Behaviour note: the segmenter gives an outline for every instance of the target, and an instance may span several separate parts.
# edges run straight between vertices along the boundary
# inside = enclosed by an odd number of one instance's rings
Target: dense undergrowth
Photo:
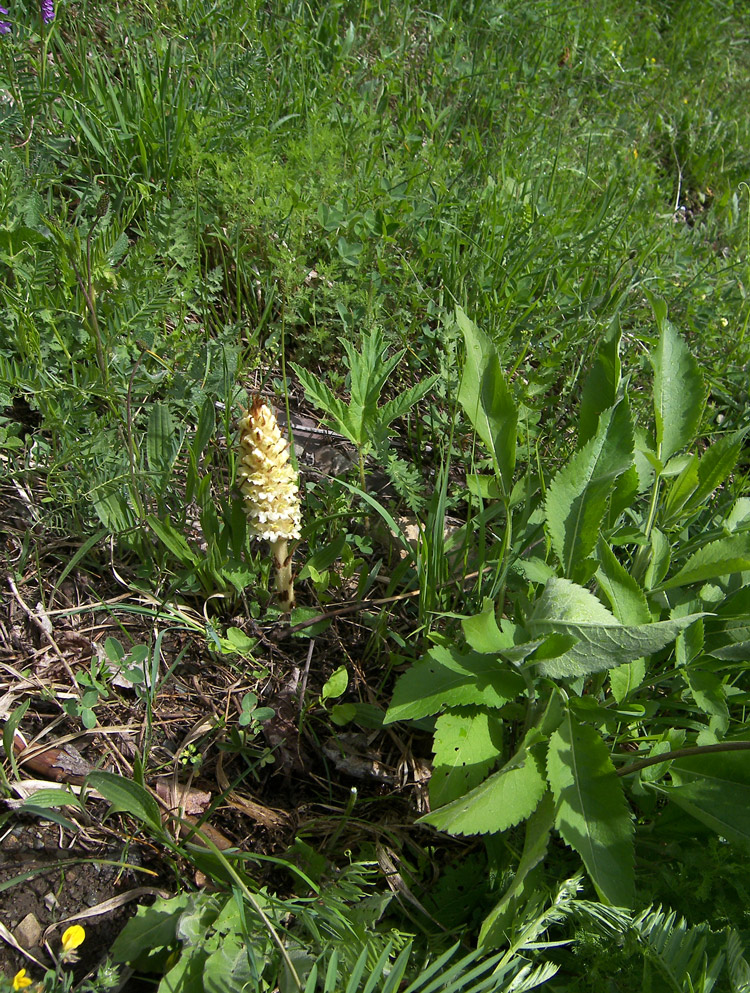
[[[108,812],[105,832],[158,853],[165,895],[144,902],[81,989],[110,989],[126,965],[145,989],[326,991],[617,990],[733,991],[750,989],[747,851],[750,791],[747,665],[750,654],[750,499],[747,493],[750,124],[745,109],[750,57],[750,14],[733,0],[562,3],[556,0],[276,3],[199,1],[97,5],[69,0],[46,25],[32,6],[13,5],[0,44],[0,453],[3,525],[4,794],[24,800],[3,813],[4,824],[51,819],[72,837]],[[341,462],[305,468],[296,609],[287,623],[274,602],[267,549],[250,537],[236,484],[235,419],[256,393],[277,406],[302,439],[306,417],[323,417]],[[26,792],[20,733],[47,741],[78,735],[91,772],[56,791]],[[265,809],[261,841],[240,818]],[[187,822],[187,785],[207,795]],[[67,989],[73,977],[57,966],[46,988]],[[85,624],[90,648],[60,636]]]

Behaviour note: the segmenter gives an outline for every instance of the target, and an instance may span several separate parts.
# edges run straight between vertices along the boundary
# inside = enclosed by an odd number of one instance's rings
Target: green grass
[[[298,838],[267,843],[278,863],[269,871],[243,838],[237,860],[174,841],[143,798],[169,765],[158,720],[188,663],[234,674],[251,704],[217,698],[209,727],[185,704],[183,739],[193,718],[211,771],[222,748],[232,754],[232,789],[257,781],[266,805],[296,806],[287,783],[267,778],[268,747],[253,705],[284,710],[279,693],[295,666],[308,693],[289,718],[310,748],[353,728],[379,730],[375,747],[388,754],[382,716],[393,703],[394,678],[435,651],[465,651],[459,618],[487,610],[522,629],[533,619],[548,574],[603,594],[602,570],[621,576],[599,544],[591,551],[601,572],[565,560],[549,496],[575,483],[564,468],[582,442],[578,412],[588,374],[618,327],[623,378],[609,385],[630,404],[636,466],[656,465],[651,360],[660,346],[659,299],[695,358],[705,384],[705,416],[655,482],[628,495],[623,482],[596,526],[657,622],[715,608],[743,646],[745,559],[708,586],[667,594],[660,588],[708,538],[743,541],[748,450],[739,434],[735,463],[691,506],[689,457],[750,427],[747,398],[750,363],[750,123],[746,111],[750,18],[741,0],[563,3],[558,0],[442,0],[429,6],[370,0],[314,2],[140,2],[113,7],[61,2],[53,25],[43,29],[34,5],[12,7],[13,32],[0,38],[0,489],[8,533],[2,571],[28,606],[40,602],[68,624],[79,608],[125,651],[104,654],[138,690],[128,697],[97,660],[75,670],[63,728],[142,721],[131,785],[142,831],[170,853],[176,921],[224,920],[234,938],[260,934],[252,988],[296,988],[287,955],[297,956],[301,983],[338,993],[360,956],[383,982],[397,957],[409,982],[458,939],[475,950],[481,925],[512,883],[524,845],[525,825],[463,843],[416,825],[413,797],[387,798],[370,783],[350,809],[350,782],[329,756],[302,792]],[[572,882],[581,861],[556,841],[504,904],[491,946],[505,954],[496,989],[506,989],[525,962],[561,966],[549,989],[602,988],[613,934],[625,951],[611,989],[658,988],[712,988],[700,976],[703,958],[727,953],[715,990],[740,991],[749,926],[743,887],[728,893],[723,876],[748,869],[741,845],[713,844],[695,902],[680,878],[699,864],[697,850],[662,813],[671,778],[661,795],[640,783],[627,796],[637,821],[636,895],[631,917],[608,919],[589,882],[582,897]],[[356,433],[361,466],[338,482],[307,476],[299,566],[297,632],[280,643],[267,559],[250,537],[233,483],[235,415],[255,391],[314,414],[322,380],[352,410],[348,356],[367,342],[403,355],[379,390],[383,404],[412,396],[391,426]],[[642,717],[570,717],[603,731],[610,753],[741,738],[746,732],[742,652],[709,655],[720,623],[703,620],[655,658],[650,683],[616,702],[644,708]],[[466,344],[457,306],[490,341],[506,389],[493,414],[518,437],[514,462],[490,459],[459,391]],[[533,715],[511,701],[501,713],[495,756],[464,787],[475,786],[497,759],[519,754]],[[426,711],[393,734],[423,759],[449,723]],[[393,897],[376,872],[383,837],[416,904]],[[195,939],[179,960],[182,971],[223,969],[210,942]],[[191,896],[184,865],[194,863],[223,881],[217,900]],[[600,674],[565,693],[609,708],[611,685]],[[463,862],[483,884],[469,900],[443,862]],[[663,903],[701,933],[654,915],[646,937],[636,914]],[[328,677],[344,665],[350,680],[339,699],[322,692]],[[325,851],[314,869],[299,859],[304,838]],[[429,894],[436,878],[451,909],[444,914]],[[25,695],[41,722],[50,720],[38,694]],[[423,526],[415,547],[404,532],[415,521]],[[170,942],[152,952],[163,972]],[[534,946],[566,937],[570,950]],[[525,691],[545,701],[547,683]],[[711,885],[724,893],[712,910]]]

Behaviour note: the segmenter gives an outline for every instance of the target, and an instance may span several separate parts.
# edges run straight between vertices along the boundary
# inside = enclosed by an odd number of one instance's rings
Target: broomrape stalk
[[[238,479],[250,528],[255,536],[270,540],[276,572],[276,587],[283,613],[290,613],[295,603],[291,562],[292,555],[288,550],[288,541],[300,537],[301,513],[297,474],[289,461],[289,444],[282,435],[274,414],[259,398],[255,398],[251,407],[239,421],[239,460]]]

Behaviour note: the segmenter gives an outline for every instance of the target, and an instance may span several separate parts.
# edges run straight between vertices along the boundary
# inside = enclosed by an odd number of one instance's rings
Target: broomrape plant
[[[259,398],[255,398],[251,407],[239,421],[239,437],[238,452],[240,463],[238,475],[250,529],[256,536],[270,541],[276,570],[276,585],[283,612],[288,613],[293,609],[295,601],[291,564],[292,554],[288,549],[288,541],[300,538],[301,512],[296,471],[289,462],[289,444],[282,435],[274,414]]]

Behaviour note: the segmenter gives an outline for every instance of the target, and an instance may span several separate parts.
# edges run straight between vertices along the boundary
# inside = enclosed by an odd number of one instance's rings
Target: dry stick
[[[63,665],[70,679],[72,685],[77,691],[79,688],[73,672],[68,661],[62,653],[53,637],[47,630],[45,626],[40,619],[25,602],[18,591],[16,585],[12,576],[8,576],[7,580],[13,594],[24,612],[32,622],[42,633]]]
[[[628,775],[647,767],[665,762],[670,762],[676,759],[711,753],[750,750],[750,741],[730,741],[712,745],[688,747],[644,758],[621,768],[616,771],[618,776]]]

